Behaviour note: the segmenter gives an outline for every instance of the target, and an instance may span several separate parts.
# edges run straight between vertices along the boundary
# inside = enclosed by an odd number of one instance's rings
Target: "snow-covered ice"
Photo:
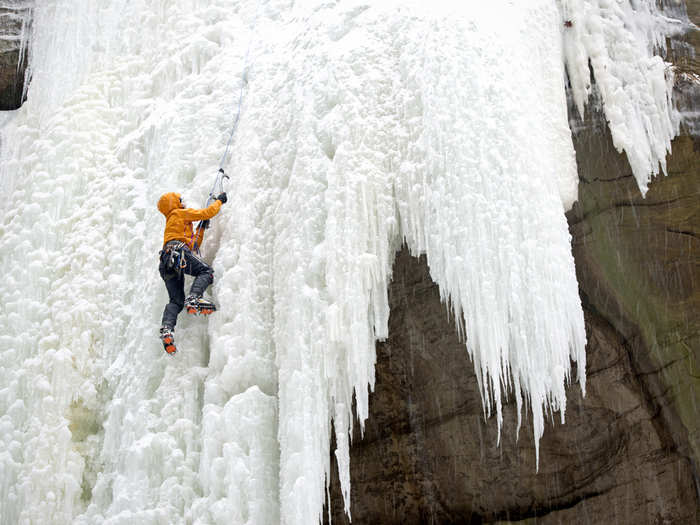
[[[431,274],[457,319],[481,386],[485,413],[499,419],[505,396],[514,397],[521,412],[529,410],[537,442],[554,411],[564,418],[571,360],[578,362],[578,383],[585,389],[585,332],[564,211],[576,200],[577,176],[565,101],[565,64],[581,111],[590,90],[586,62],[591,59],[616,144],[628,152],[641,187],[663,158],[677,126],[669,101],[669,75],[664,63],[652,54],[669,28],[651,2],[584,0],[494,0],[476,9],[459,2],[285,0],[51,0],[35,5],[28,100],[2,127],[0,263],[5,272],[0,301],[0,523],[278,523],[308,525],[320,519],[330,467],[331,418],[336,432],[338,462],[344,495],[349,503],[349,435],[354,423],[353,398],[360,426],[368,416],[368,392],[374,385],[375,341],[387,337],[389,280],[395,252],[405,241],[414,254],[426,253]],[[192,207],[205,201],[229,134],[242,84],[245,100],[230,165],[229,200],[207,234],[203,254],[216,271],[211,291],[220,308],[208,321],[181,316],[175,333],[180,353],[166,357],[156,335],[166,294],[156,269],[164,222],[154,204],[164,191],[180,191]]]

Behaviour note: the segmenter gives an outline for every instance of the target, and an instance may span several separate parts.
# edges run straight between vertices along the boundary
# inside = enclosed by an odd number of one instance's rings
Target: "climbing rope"
[[[220,161],[217,176],[211,189],[204,208],[209,206],[216,198],[220,194],[224,192],[223,181],[231,177],[225,174],[224,167],[227,163],[227,159],[239,124],[243,103],[245,88],[248,84],[250,66],[249,61],[250,53],[255,33],[255,30],[260,11],[260,0],[257,2],[256,13],[251,28],[251,35],[248,43],[244,60],[244,66],[238,98],[236,113],[226,145],[225,149]],[[195,231],[193,231],[192,238],[196,238],[201,230],[209,227],[209,221],[200,221]]]
[[[260,10],[260,1],[257,2],[256,13],[251,28],[251,35],[248,43],[244,61],[244,66],[238,98],[237,110],[229,137],[226,146],[225,150],[221,158],[219,166],[219,172],[223,171],[229,151],[239,124],[244,94],[244,88],[248,85],[249,69],[250,66],[249,61],[250,52],[255,34],[255,30]]]

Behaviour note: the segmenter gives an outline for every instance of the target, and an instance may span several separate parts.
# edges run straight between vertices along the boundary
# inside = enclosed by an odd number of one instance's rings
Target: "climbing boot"
[[[171,355],[175,354],[177,350],[174,341],[174,329],[167,326],[160,327],[160,338],[163,344],[165,352]]]
[[[216,305],[212,302],[196,296],[190,295],[185,301],[185,306],[187,313],[197,315],[195,314],[208,315],[216,311]]]

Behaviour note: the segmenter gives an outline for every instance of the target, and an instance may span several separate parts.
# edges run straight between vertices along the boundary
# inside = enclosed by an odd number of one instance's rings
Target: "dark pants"
[[[169,297],[169,302],[165,307],[162,318],[162,326],[175,327],[178,315],[183,308],[185,299],[184,288],[184,277],[186,273],[195,277],[190,290],[190,295],[201,297],[206,289],[213,281],[213,269],[186,247],[182,247],[183,267],[178,271],[177,265],[172,268],[169,264],[171,253],[167,250],[161,252],[159,268],[159,273],[165,284]]]

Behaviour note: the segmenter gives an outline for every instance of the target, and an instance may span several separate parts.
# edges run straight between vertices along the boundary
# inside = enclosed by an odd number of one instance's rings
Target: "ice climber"
[[[202,244],[205,227],[193,229],[193,221],[207,221],[216,215],[227,200],[226,193],[221,193],[207,208],[201,209],[186,208],[180,194],[171,192],[161,196],[158,202],[158,209],[166,218],[163,247],[160,253],[159,273],[165,284],[169,297],[169,302],[164,309],[160,331],[160,336],[166,353],[175,354],[174,331],[178,315],[184,306],[188,313],[208,315],[216,310],[214,303],[201,298],[203,293],[213,281],[213,269],[200,258],[196,253]],[[192,275],[194,279],[189,294],[185,299],[184,290],[184,274]]]

